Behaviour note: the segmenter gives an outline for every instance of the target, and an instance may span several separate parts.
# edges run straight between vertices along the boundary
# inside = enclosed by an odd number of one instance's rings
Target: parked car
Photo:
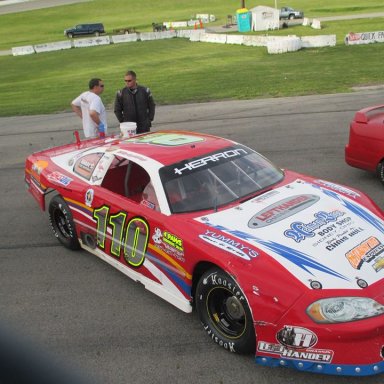
[[[195,309],[205,331],[213,342],[231,352],[254,354],[256,364],[291,367],[299,370],[327,374],[363,376],[384,373],[384,214],[364,193],[351,188],[277,167],[257,152],[234,141],[206,134],[178,131],[158,131],[129,138],[111,137],[81,141],[41,151],[31,155],[26,160],[25,179],[29,191],[44,211],[47,207],[54,236],[66,247],[73,250],[82,248],[105,261],[179,309],[188,313]]]
[[[98,36],[101,34],[105,33],[104,27],[102,23],[94,23],[90,24],[80,24],[68,29],[64,30],[64,35],[65,35],[69,38],[73,38],[74,36],[87,35],[93,35]]]
[[[301,19],[304,17],[304,13],[301,11],[296,10],[290,7],[282,7],[280,10],[280,19],[290,19],[288,20],[297,19]]]
[[[380,180],[384,185],[384,105],[378,105],[365,108],[355,113],[354,119],[350,124],[349,141],[345,148],[345,161],[351,166],[372,172],[376,172]]]

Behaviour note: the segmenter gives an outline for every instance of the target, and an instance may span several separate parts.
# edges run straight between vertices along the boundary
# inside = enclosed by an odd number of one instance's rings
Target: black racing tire
[[[384,184],[384,160],[382,161],[378,164],[377,171],[377,173],[378,177],[382,184]]]
[[[295,19],[295,17],[292,13],[290,16],[289,14],[289,20],[291,20]]]
[[[61,196],[54,196],[49,205],[49,215],[51,227],[56,238],[67,248],[72,250],[76,250],[80,249],[80,244],[77,237],[76,230],[72,215],[70,210],[67,204]]]
[[[203,327],[206,331],[211,339],[224,348],[229,351],[244,354],[248,354],[255,353],[256,340],[254,326],[251,313],[245,296],[235,280],[219,268],[213,268],[204,273],[197,284],[196,291],[196,310]]]

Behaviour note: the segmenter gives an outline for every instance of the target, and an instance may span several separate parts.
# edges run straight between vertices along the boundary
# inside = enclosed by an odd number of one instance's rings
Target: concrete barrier
[[[320,20],[314,19],[313,20],[311,24],[311,27],[315,29],[321,29],[321,24]]]
[[[186,30],[173,30],[157,32],[136,33],[110,36],[104,36],[89,38],[78,39],[59,42],[11,48],[14,56],[21,55],[66,49],[73,47],[77,48],[121,43],[138,41],[139,40],[144,41],[173,38],[177,37],[182,38],[187,38],[192,42],[203,42],[227,44],[234,44],[261,47],[267,47],[268,53],[281,53],[297,51],[302,48],[310,48],[330,46],[336,46],[336,35],[307,36],[300,38],[296,36],[273,36],[237,35],[217,33],[206,33],[205,29],[190,29]],[[376,31],[378,32],[352,33],[348,34],[345,39],[346,44],[365,44],[375,42],[384,42],[384,31]]]
[[[310,19],[306,18],[304,18],[303,21],[302,25],[305,26],[310,26],[311,24]]]
[[[142,41],[157,40],[161,39],[165,39],[177,37],[177,35],[176,31],[165,31],[161,32],[148,32],[140,33],[139,35],[139,39]]]
[[[182,38],[186,38],[191,40],[192,41],[200,41],[200,38],[201,34],[205,33],[205,29],[189,29],[185,30],[179,30],[175,31],[176,33],[176,37]]]
[[[138,41],[138,34],[136,33],[133,33],[129,34],[115,35],[111,36],[111,42],[114,44],[122,43],[133,42]]]
[[[57,42],[42,44],[34,45],[34,49],[36,53],[55,51],[67,49],[71,49],[72,47],[72,43],[69,39],[65,41]]]
[[[243,44],[247,46],[256,46],[260,47],[267,46],[267,42],[272,39],[269,38],[271,37],[265,36],[258,36],[244,35],[243,38]]]
[[[202,33],[200,37],[200,41],[202,42],[217,43],[225,44],[227,40],[227,35],[223,34],[209,33]]]
[[[139,37],[138,37],[140,41],[145,41],[156,40],[156,33],[154,32],[142,32],[144,33],[139,33]]]
[[[190,30],[190,29],[188,30],[177,30],[176,32],[176,36],[180,38],[188,38],[188,40],[191,36],[191,33],[195,30]]]
[[[35,52],[33,46],[22,46],[20,47],[16,47],[12,48],[12,55],[14,56],[25,55],[34,54]]]
[[[281,39],[277,39],[273,41],[268,41],[267,45],[267,49],[269,54],[278,54],[297,51],[301,49],[301,40],[299,37],[295,36],[290,36],[292,37],[282,37]]]
[[[100,36],[98,37],[77,39],[73,40],[73,46],[76,48],[88,47],[93,46],[103,45],[107,45],[111,43],[110,37],[108,36]]]
[[[235,44],[242,45],[244,41],[244,35],[233,35],[229,34],[227,35],[226,36],[226,43],[229,44]]]
[[[155,32],[156,38],[157,39],[168,39],[177,37],[176,31],[172,30],[168,30],[168,31]]]
[[[189,38],[191,42],[196,42],[200,41],[201,37],[201,35],[205,34],[205,30],[201,29],[203,30],[192,30]]]
[[[313,48],[329,46],[336,46],[336,35],[320,35],[318,36],[305,36],[301,37],[302,47],[303,48]]]

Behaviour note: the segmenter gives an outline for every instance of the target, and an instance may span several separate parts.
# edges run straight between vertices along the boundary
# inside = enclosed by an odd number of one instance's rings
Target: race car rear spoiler
[[[365,124],[373,117],[373,113],[375,115],[379,113],[384,113],[384,105],[376,105],[378,106],[373,106],[365,108],[355,113],[354,121],[359,123],[363,123]]]

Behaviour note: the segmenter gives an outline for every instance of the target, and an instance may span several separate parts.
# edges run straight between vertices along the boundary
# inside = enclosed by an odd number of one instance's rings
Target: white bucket
[[[135,122],[122,122],[124,123],[120,123],[120,128],[122,135],[123,138],[128,138],[133,136],[137,134],[136,133],[137,126]]]

